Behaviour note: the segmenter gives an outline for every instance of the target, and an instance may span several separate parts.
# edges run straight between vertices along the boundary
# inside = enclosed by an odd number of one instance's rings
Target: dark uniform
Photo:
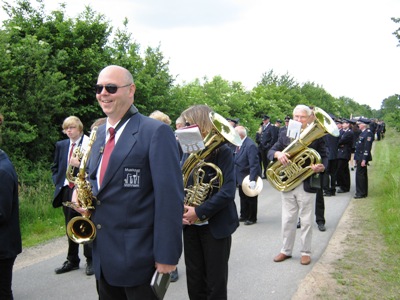
[[[267,156],[268,152],[277,140],[277,135],[276,137],[277,132],[274,130],[273,126],[269,121],[269,123],[263,126],[263,129],[261,135],[261,140],[259,146],[259,152],[261,155],[262,162],[263,166],[263,170],[262,172],[264,179],[266,176],[266,171],[268,167],[268,165],[270,161]],[[268,120],[271,119],[267,116],[264,116],[264,120]]]
[[[349,161],[351,157],[351,151],[353,144],[354,133],[350,128],[346,129],[348,130],[342,129],[340,136],[338,145],[337,162],[337,183],[339,188],[337,192],[342,193],[349,192],[351,183],[350,178]],[[348,122],[347,120],[343,122]]]
[[[372,146],[373,138],[373,134],[369,128],[361,129],[362,131],[356,144],[355,154],[354,158],[357,163],[356,174],[356,193],[354,198],[364,198],[368,196],[368,179],[367,168],[368,162],[372,160],[371,150]],[[369,124],[369,120],[360,117],[359,121],[365,124]],[[364,161],[364,166],[361,165]],[[366,126],[361,124],[360,124],[360,126]]]

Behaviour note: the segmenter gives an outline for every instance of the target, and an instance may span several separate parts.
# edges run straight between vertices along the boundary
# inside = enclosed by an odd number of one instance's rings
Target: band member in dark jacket
[[[292,253],[295,240],[297,219],[301,217],[301,264],[308,265],[311,261],[310,257],[311,253],[312,229],[314,214],[316,193],[317,189],[311,188],[310,177],[291,191],[282,191],[282,224],[283,246],[280,253],[274,259],[275,262],[281,262],[292,257]],[[286,136],[286,131],[282,130],[278,140],[273,146],[267,155],[270,160],[276,159],[284,166],[288,166],[291,158],[287,153],[282,152],[291,142],[290,138]],[[312,165],[310,166],[315,173],[323,172],[327,163],[326,147],[323,139],[319,138],[311,143],[308,147],[317,150],[321,157],[324,163]],[[307,105],[297,105],[293,112],[293,120],[301,122],[303,131],[308,125],[308,121],[312,115],[312,111]]]
[[[370,121],[364,118],[360,118],[357,123],[361,131],[361,133],[357,142],[356,145],[354,160],[356,161],[356,193],[354,197],[355,199],[368,197],[368,175],[367,170],[368,162],[372,160],[371,150],[372,146],[373,138],[373,134],[368,127]]]
[[[236,182],[238,186],[240,201],[240,221],[244,221],[246,225],[252,225],[257,222],[257,218],[258,196],[250,197],[243,192],[242,185],[244,179],[248,174],[250,177],[250,182],[249,184],[251,189],[255,189],[257,179],[261,174],[261,169],[259,164],[258,151],[256,144],[248,137],[246,129],[242,126],[237,126],[235,129],[242,140],[242,146],[237,147],[235,158],[235,164]]]
[[[198,206],[185,205],[185,212],[183,216],[184,227],[183,231],[187,284],[189,299],[227,299],[228,265],[233,234],[239,225],[236,206],[234,201],[236,190],[236,184],[234,168],[234,159],[230,148],[226,143],[216,147],[204,160],[208,163],[212,163],[220,169],[223,177],[222,185],[220,179],[210,182],[218,173],[216,167],[203,166],[203,181],[196,183],[198,189],[193,192],[199,193],[201,188],[208,184],[214,186],[208,193],[204,202]],[[207,105],[195,105],[185,110],[181,115],[187,124],[198,124],[203,139],[211,132],[213,125],[209,117],[211,110]],[[184,170],[184,176],[188,177],[187,188],[194,185],[193,172],[187,171],[193,175],[187,175]],[[187,159],[187,153],[182,160]]]
[[[338,193],[345,193],[350,191],[350,176],[349,163],[351,156],[351,151],[353,143],[354,136],[353,132],[350,127],[350,121],[346,119],[342,119],[342,130],[340,134],[338,145],[338,149],[337,160],[338,161],[337,172]]]
[[[259,152],[260,152],[263,165],[263,169],[262,173],[265,178],[266,174],[266,171],[268,167],[268,165],[270,161],[267,156],[268,152],[273,145],[276,141],[277,139],[276,134],[276,130],[274,130],[273,126],[270,122],[270,117],[266,115],[263,118],[263,125],[260,142],[259,147]]]
[[[14,263],[17,256],[22,251],[21,236],[19,218],[18,180],[16,172],[9,158],[5,152],[0,149],[0,176],[1,180],[0,185],[0,299],[13,299],[12,286],[12,272]]]
[[[337,164],[337,160],[338,146],[339,138],[329,134],[323,137],[326,143],[328,155],[328,163],[327,167],[323,176],[323,184],[324,196],[335,196],[336,190],[336,182]]]
[[[107,116],[107,122],[98,128],[97,137],[92,146],[87,170],[89,181],[96,199],[91,218],[97,229],[97,235],[93,242],[93,263],[100,299],[157,299],[149,284],[156,269],[161,274],[169,273],[176,269],[182,250],[183,185],[176,139],[172,130],[168,125],[140,114],[133,104],[136,87],[131,73],[125,68],[118,66],[107,66],[99,74],[96,86],[96,98],[103,111]],[[73,193],[73,203],[77,201],[76,192]],[[78,209],[80,213],[85,213],[82,209]]]
[[[84,135],[83,130],[83,125],[79,118],[75,116],[69,116],[62,123],[63,132],[68,138],[57,142],[56,144],[53,163],[51,167],[52,175],[52,179],[55,186],[53,201],[53,207],[62,207],[66,226],[73,218],[81,215],[73,209],[62,205],[62,202],[67,202],[71,201],[74,185],[67,180],[66,173],[69,164],[74,166],[76,176],[80,163],[78,158],[74,157],[73,153],[78,147],[83,155],[89,142],[88,136]],[[68,248],[66,260],[61,267],[55,269],[55,274],[62,274],[79,268],[80,259],[79,256],[79,249],[80,245],[68,238]],[[83,244],[83,250],[86,261],[86,268],[85,272],[89,276],[94,274],[92,263],[92,249],[91,244]]]

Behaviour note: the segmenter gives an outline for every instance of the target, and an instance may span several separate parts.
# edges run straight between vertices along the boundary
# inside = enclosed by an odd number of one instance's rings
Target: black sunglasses
[[[118,88],[121,88],[131,86],[131,84],[129,84],[122,86],[118,86],[114,84],[110,84],[104,85],[96,84],[95,87],[96,94],[102,94],[100,93],[104,90],[102,89],[105,88],[107,92],[111,94],[115,94],[117,92]]]

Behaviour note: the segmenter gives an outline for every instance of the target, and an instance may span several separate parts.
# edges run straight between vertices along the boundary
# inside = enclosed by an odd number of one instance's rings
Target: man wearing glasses
[[[292,253],[296,234],[296,226],[299,216],[301,219],[301,256],[300,263],[307,266],[311,261],[310,257],[311,253],[312,228],[315,206],[315,195],[317,189],[311,188],[310,177],[291,191],[284,191],[281,193],[282,203],[282,227],[283,245],[279,254],[274,259],[275,262],[281,262],[292,257]],[[282,130],[278,140],[272,147],[268,154],[269,160],[278,160],[284,167],[291,163],[288,153],[282,151],[291,143],[291,139],[287,135],[286,130]],[[301,123],[301,130],[304,130],[308,125],[308,123],[312,117],[312,111],[307,105],[298,105],[294,108],[293,115],[293,120]],[[326,165],[327,161],[325,143],[323,139],[319,138],[312,142],[308,147],[317,150]],[[315,164],[310,166],[315,173],[319,173],[325,170],[324,164]]]
[[[93,194],[96,198],[91,218],[97,228],[97,235],[93,243],[93,263],[100,299],[157,299],[150,285],[154,271],[164,274],[174,272],[182,251],[183,183],[179,160],[179,153],[174,133],[168,125],[140,114],[133,104],[136,87],[130,72],[121,66],[108,66],[100,72],[95,89],[98,102],[107,117],[106,124],[99,126],[96,140],[93,144],[87,171]],[[76,191],[72,201],[77,202]],[[77,208],[79,212],[86,214],[84,210]]]

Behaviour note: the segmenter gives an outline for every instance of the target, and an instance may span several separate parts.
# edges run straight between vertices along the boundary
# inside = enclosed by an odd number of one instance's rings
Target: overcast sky
[[[391,17],[400,18],[400,0],[274,0],[78,0],[45,0],[46,8],[53,10],[58,7],[57,3],[66,2],[68,16],[75,17],[88,5],[111,21],[114,27],[122,27],[122,21],[126,16],[129,20],[129,30],[136,42],[140,44],[143,50],[148,46],[155,47],[160,46],[161,51],[170,64],[170,73],[177,77],[177,83],[190,82],[197,78],[220,76],[225,80],[242,82],[248,89],[253,88],[261,78],[262,74],[272,69],[276,75],[290,74],[299,84],[309,81],[323,86],[326,91],[335,97],[345,96],[379,110],[383,99],[395,94],[400,94],[400,47],[396,47],[399,42],[392,33],[400,26],[392,21]]]

